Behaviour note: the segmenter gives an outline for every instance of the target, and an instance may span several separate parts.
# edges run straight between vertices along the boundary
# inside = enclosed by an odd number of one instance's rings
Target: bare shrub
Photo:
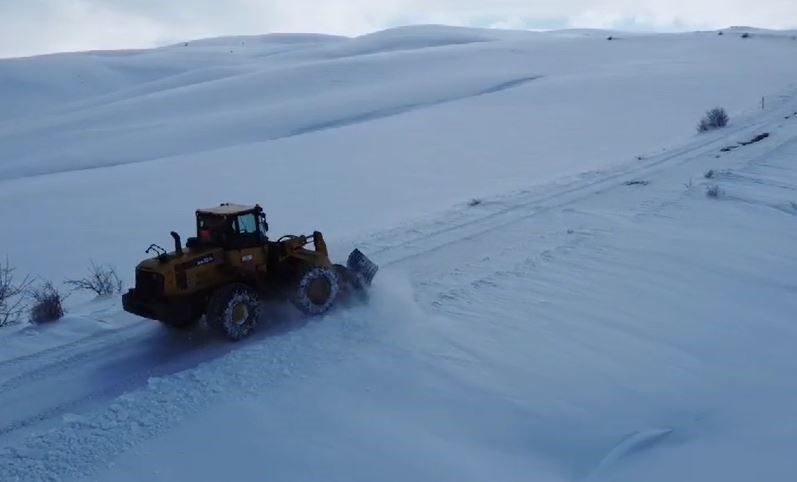
[[[65,297],[62,294],[51,282],[45,282],[39,286],[30,290],[30,296],[33,302],[29,314],[31,323],[42,323],[55,321],[61,319],[64,315],[63,302]]]
[[[706,187],[706,196],[710,198],[718,198],[724,193],[718,185],[714,184],[715,185],[710,185]]]
[[[483,201],[482,200],[477,198],[474,198],[469,201],[468,202],[468,206],[473,207],[480,205]]]
[[[700,121],[697,128],[698,132],[705,132],[727,126],[730,118],[724,108],[720,107],[716,107],[708,111],[707,111],[705,115]]]
[[[4,263],[0,264],[0,327],[14,323],[18,321],[26,309],[26,292],[31,283],[30,277],[26,277],[17,283],[14,275],[15,270],[6,259]]]
[[[92,291],[99,296],[108,296],[113,294],[122,292],[123,285],[114,268],[106,265],[100,265],[96,264],[92,261],[89,268],[89,276],[79,279],[69,279],[64,282],[76,290]]]
[[[709,179],[713,178],[715,174],[715,173],[713,169],[710,169],[704,173],[704,178]]]

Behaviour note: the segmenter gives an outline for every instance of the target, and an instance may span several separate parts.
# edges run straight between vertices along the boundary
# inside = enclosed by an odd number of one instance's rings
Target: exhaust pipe
[[[175,244],[175,250],[176,254],[178,257],[183,256],[183,251],[181,243],[181,239],[178,233],[174,231],[170,233],[174,240]]]

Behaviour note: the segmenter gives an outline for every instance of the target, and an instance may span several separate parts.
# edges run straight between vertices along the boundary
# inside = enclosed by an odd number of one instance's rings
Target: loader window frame
[[[244,249],[262,246],[266,243],[267,239],[263,232],[260,220],[261,212],[257,211],[248,211],[236,214],[231,220],[232,224],[233,234],[229,239],[227,247],[235,249]]]
[[[224,244],[227,239],[234,234],[233,228],[230,219],[225,217],[207,214],[197,215],[197,237],[206,242],[210,242],[218,244]],[[207,232],[211,237],[203,236],[203,231]]]
[[[201,244],[220,246],[229,249],[245,249],[264,245],[267,241],[263,228],[267,229],[262,211],[253,210],[227,215],[201,214],[197,216],[197,238]],[[207,231],[207,235],[203,236],[203,231]]]
[[[259,234],[260,230],[257,218],[255,214],[251,212],[239,214],[234,221],[235,232],[240,235],[246,235]]]

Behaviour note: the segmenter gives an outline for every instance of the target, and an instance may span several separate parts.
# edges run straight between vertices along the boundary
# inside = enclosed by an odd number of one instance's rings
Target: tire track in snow
[[[87,345],[91,345],[97,343],[101,343],[107,347],[108,338],[124,337],[122,341],[128,339],[124,336],[128,332],[141,327],[138,325],[131,325],[116,329],[112,329],[89,335],[67,343],[6,360],[0,362],[0,372],[13,370],[16,371],[23,367],[26,363],[39,361],[43,358],[55,362],[62,362],[79,355],[85,350]],[[38,363],[28,372],[30,373],[38,371],[43,367]],[[0,393],[2,393],[4,384],[0,386]],[[24,376],[24,373],[14,377]]]
[[[37,354],[37,356],[48,356],[46,361],[30,370],[10,378],[0,385],[0,393],[4,393],[22,386],[68,370],[72,366],[80,364],[91,359],[98,359],[98,355],[107,352],[114,352],[121,345],[129,344],[131,339],[124,337],[106,344],[106,337],[87,337],[91,340],[83,339],[70,343],[66,350],[53,350],[58,355],[53,358],[46,355],[53,354],[49,350]],[[134,325],[123,330],[126,331],[131,328],[141,328],[140,326]],[[107,335],[120,335],[119,331]]]
[[[119,394],[124,393],[124,389],[130,387],[129,378],[122,381],[106,387],[100,390],[89,393],[82,397],[70,400],[50,406],[44,410],[36,413],[34,415],[18,419],[0,426],[0,437],[4,437],[24,429],[41,424],[53,419],[64,416],[68,413],[75,411],[98,399],[107,399]],[[8,442],[7,439],[4,444]]]
[[[386,266],[394,265],[415,257],[428,254],[462,240],[469,240],[550,210],[560,208],[606,190],[621,186],[624,181],[631,180],[644,174],[650,174],[665,168],[688,163],[716,149],[728,139],[741,133],[755,131],[772,122],[769,115],[765,119],[751,124],[744,124],[707,140],[699,140],[680,148],[669,151],[665,154],[651,158],[650,162],[631,167],[623,166],[593,180],[585,182],[579,179],[565,186],[560,186],[552,192],[546,191],[531,193],[527,197],[522,195],[507,207],[461,223],[434,229],[414,238],[381,248],[370,253],[374,257],[399,250],[399,255],[388,259],[379,264]],[[791,110],[788,105],[779,107],[773,115],[777,118],[779,112]],[[439,237],[438,242],[429,247],[429,241]],[[418,248],[419,244],[426,246]]]
[[[339,347],[367,341],[361,337],[352,338],[351,333],[368,329],[367,322],[355,316],[345,314],[336,318],[336,323],[310,322],[300,330],[289,330],[271,338],[268,344],[260,344],[264,334],[232,351],[216,363],[205,363],[169,376],[148,378],[146,388],[117,397],[104,409],[88,417],[74,416],[59,428],[27,438],[21,450],[15,447],[0,448],[0,480],[67,480],[85,477],[123,451],[154,436],[229,393],[259,393],[292,376],[293,372],[307,373],[336,359],[347,359],[352,353]],[[51,413],[52,418],[63,413]]]
[[[91,404],[107,400],[143,385],[153,376],[164,376],[191,368],[224,355],[233,350],[234,346],[218,339],[212,331],[198,329],[191,332],[178,332],[174,330],[158,330],[155,337],[150,331],[137,336],[123,336],[108,343],[107,337],[94,340],[90,349],[70,350],[55,360],[48,359],[41,366],[12,378],[0,385],[0,393],[13,395],[17,391],[17,397],[7,396],[4,407],[7,413],[15,412],[11,408],[16,404],[23,416],[0,423],[0,435],[3,446],[8,444],[7,436],[22,429],[31,428],[55,418],[69,411],[80,411]],[[46,398],[48,387],[54,382],[67,390],[57,400]],[[91,378],[91,390],[80,390],[81,383]],[[132,327],[145,328],[155,325],[146,322]],[[73,385],[79,387],[73,392],[69,391]]]

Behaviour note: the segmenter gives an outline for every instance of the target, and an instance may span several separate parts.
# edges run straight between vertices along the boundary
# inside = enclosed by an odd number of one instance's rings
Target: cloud
[[[12,6],[4,3],[0,5],[0,56],[13,56],[52,52],[106,48],[117,48],[125,46],[149,46],[157,43],[161,38],[166,25],[150,15],[135,15],[126,11],[109,8],[99,8],[89,2],[77,1],[49,1],[33,0],[29,2],[20,2]]]
[[[273,32],[316,32],[355,35],[399,25],[422,23],[519,28],[546,28],[581,27],[677,30],[715,28],[738,24],[775,28],[792,28],[797,26],[797,3],[793,0],[759,0],[752,6],[748,0],[560,0],[556,2],[537,0],[295,0],[137,0],[0,0],[0,56],[15,56],[58,51],[147,47],[202,37]]]

